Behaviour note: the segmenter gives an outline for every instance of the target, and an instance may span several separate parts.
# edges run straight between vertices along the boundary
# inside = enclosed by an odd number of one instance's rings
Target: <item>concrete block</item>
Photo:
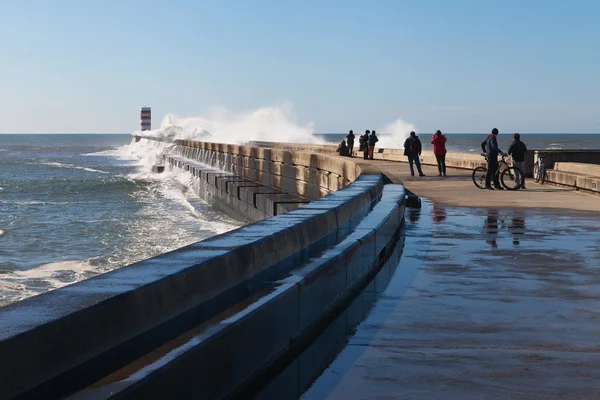
[[[224,193],[227,193],[227,183],[232,181],[239,182],[244,182],[248,183],[249,182],[253,182],[245,178],[233,175],[230,176],[217,176],[215,180],[215,185],[218,189]]]
[[[221,185],[220,189],[231,195],[235,196],[237,199],[238,195],[237,187],[244,184],[247,185],[256,185],[255,182],[243,177],[224,178],[221,179]]]
[[[252,181],[248,182],[244,181],[228,181],[227,186],[228,193],[229,193],[241,200],[242,192],[241,194],[242,189],[249,187],[260,188],[265,188],[267,187],[257,182]],[[245,202],[245,197],[244,200]]]
[[[577,187],[580,188],[588,190],[597,192],[600,191],[600,177],[582,176],[578,176],[577,179]]]
[[[277,206],[282,203],[305,204],[309,203],[309,200],[305,198],[296,195],[284,193],[279,193],[275,194],[255,194],[256,202],[256,207],[271,216],[277,215]]]
[[[239,195],[240,200],[244,201],[252,206],[257,207],[257,195],[262,194],[283,194],[284,192],[279,189],[267,186],[258,187],[256,186],[239,186]],[[264,208],[263,211],[268,209]]]
[[[295,270],[294,274],[303,277],[299,283],[299,319],[300,329],[306,329],[325,313],[335,302],[339,300],[346,290],[346,259],[341,252],[335,253],[328,252],[324,255],[313,260],[307,265],[299,270]]]
[[[207,182],[211,185],[217,188],[217,184],[216,179],[220,177],[230,178],[234,176],[234,175],[230,173],[220,172],[207,172]]]
[[[274,215],[278,215],[283,214],[296,209],[303,206],[309,203],[278,203],[276,207],[276,214]]]
[[[350,287],[366,275],[377,256],[375,251],[376,247],[376,232],[373,230],[368,230],[364,230],[356,231],[348,236],[344,241],[355,241],[355,246],[349,247],[345,254],[347,261],[347,286]]]

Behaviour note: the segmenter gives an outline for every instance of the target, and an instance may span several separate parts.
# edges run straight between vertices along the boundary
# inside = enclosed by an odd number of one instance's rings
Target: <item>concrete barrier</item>
[[[554,170],[564,172],[577,174],[590,176],[595,177],[600,177],[600,164],[593,164],[570,162],[555,162],[554,166]]]
[[[450,151],[446,157],[446,165],[452,168],[472,170],[477,167],[486,165],[485,159],[478,153],[468,153],[454,152]],[[284,149],[292,151],[308,151],[317,152],[325,154],[336,154],[337,146],[331,145],[312,145],[288,143],[260,142],[251,142],[258,146],[279,149]],[[407,158],[404,154],[404,149],[376,148],[374,155],[375,160],[380,160],[402,162],[407,162]],[[526,156],[524,173],[528,176],[532,176],[533,172],[534,156],[535,151],[528,151]],[[424,150],[420,158],[421,163],[425,165],[437,165],[437,161],[435,156],[432,151]],[[355,146],[354,157],[362,157],[362,153],[358,152],[356,144]]]
[[[343,248],[349,280],[361,280],[378,255],[377,250],[385,243],[384,237],[401,221],[400,203],[379,226],[369,219],[383,217],[384,211],[375,212],[364,218],[380,200],[383,185],[381,176],[375,169],[366,174],[350,160],[333,159],[327,156],[211,143],[177,141],[176,150],[209,157],[212,163],[230,164],[238,172],[249,170],[266,182],[282,182],[278,177],[293,178],[272,172],[269,164],[278,163],[308,168],[315,180],[306,180],[295,195],[312,185],[327,193],[325,176],[338,175],[346,180],[343,188],[297,209],[120,269],[0,308],[0,359],[12,361],[0,363],[0,393],[3,398],[39,398],[62,397],[86,386],[152,351],[181,334],[268,288],[273,282],[332,246],[353,242]],[[197,181],[206,182],[218,197],[235,193],[239,202],[262,204],[265,209],[280,210],[287,203],[270,196],[258,201],[258,193],[248,189],[248,176],[208,169],[187,159],[173,156],[169,163],[189,172]],[[267,319],[257,319],[253,328],[263,332],[271,328],[297,334],[300,325],[269,327]],[[289,283],[296,289],[280,293],[292,304],[299,301],[298,285]],[[311,317],[306,316],[302,326],[310,325]],[[272,341],[273,350],[284,343]],[[212,347],[208,354],[216,354],[219,347]],[[268,305],[277,311],[279,301]]]
[[[537,162],[537,158],[542,155],[546,169],[553,169],[556,162],[582,163],[589,164],[600,164],[600,149],[582,149],[564,150],[541,150],[535,151],[535,157],[534,162]]]
[[[569,162],[559,162],[554,162],[554,169],[550,169],[546,171],[546,179],[548,183],[554,184],[562,186],[567,186],[595,193],[600,193],[600,164],[592,164]]]
[[[368,218],[359,223],[353,233],[333,248],[296,269],[287,278],[260,279],[257,283],[266,288],[253,302],[231,314],[226,313],[176,339],[165,348],[147,356],[144,364],[130,365],[108,377],[102,382],[79,393],[74,399],[93,397],[97,399],[114,397],[134,399],[160,398],[165,397],[218,399],[235,397],[248,398],[247,392],[260,379],[273,370],[277,371],[289,352],[302,344],[315,328],[330,319],[330,314],[362,290],[395,252],[404,210],[404,193],[402,185],[387,185],[382,198]],[[303,209],[299,209],[273,219],[279,219],[295,214],[302,214]],[[310,381],[306,377],[299,382],[300,387],[306,386]]]

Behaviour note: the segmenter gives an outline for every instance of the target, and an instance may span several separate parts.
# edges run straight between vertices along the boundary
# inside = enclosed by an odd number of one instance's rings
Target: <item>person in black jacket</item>
[[[419,157],[422,151],[422,145],[420,140],[414,131],[411,131],[409,136],[406,140],[404,144],[404,153],[408,158],[410,168],[411,176],[414,176],[413,162],[414,164],[415,162],[419,176],[425,176],[422,171]]]
[[[351,158],[353,154],[353,148],[355,136],[353,133],[353,129],[352,131],[351,129],[346,137],[347,139],[347,145],[349,149],[349,152]]]
[[[508,154],[512,156],[513,166],[519,168],[523,173],[525,170],[525,157],[527,150],[526,146],[520,139],[520,134],[515,132],[513,142],[510,146],[508,150]],[[521,189],[526,189],[525,184],[525,178],[524,174],[521,178]]]
[[[339,156],[345,156],[350,157],[351,155],[349,151],[349,147],[346,144],[345,140],[342,140],[338,147],[336,151],[337,152],[341,155]]]
[[[363,136],[363,154],[364,160],[368,160],[369,140],[370,135],[370,130],[366,130],[364,135]]]
[[[487,168],[485,189],[493,190],[491,184],[492,178],[494,181],[495,190],[504,190],[499,181],[499,175],[496,173],[498,169],[498,154],[505,154],[498,148],[497,137],[499,133],[498,128],[493,128],[491,133],[481,145],[482,150],[486,155],[488,164]]]

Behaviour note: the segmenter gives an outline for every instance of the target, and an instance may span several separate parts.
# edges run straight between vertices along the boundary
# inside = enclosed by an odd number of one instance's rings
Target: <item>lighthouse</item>
[[[141,108],[140,116],[141,118],[141,129],[142,131],[151,130],[151,107],[150,107],[145,106]]]

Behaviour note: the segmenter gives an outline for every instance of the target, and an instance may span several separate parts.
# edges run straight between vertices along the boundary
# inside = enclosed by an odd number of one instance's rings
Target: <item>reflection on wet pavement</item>
[[[408,210],[405,247],[398,266],[386,290],[343,349],[302,398],[307,399],[533,399],[600,398],[600,248],[599,215],[591,213],[501,209],[475,209],[440,206],[423,201],[422,209]]]

